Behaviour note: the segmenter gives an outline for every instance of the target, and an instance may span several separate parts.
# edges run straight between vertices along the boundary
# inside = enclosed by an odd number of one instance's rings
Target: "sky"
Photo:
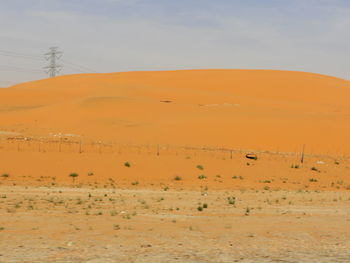
[[[58,63],[64,66],[60,74],[149,70],[204,69],[271,69],[305,71],[330,75],[350,80],[350,0],[344,0],[111,0],[0,0],[0,87],[8,86],[13,84],[48,77],[43,68],[48,64],[44,56],[50,46],[56,46],[65,53]]]

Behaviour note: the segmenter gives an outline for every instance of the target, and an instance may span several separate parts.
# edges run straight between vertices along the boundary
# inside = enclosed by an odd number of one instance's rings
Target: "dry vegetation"
[[[208,188],[201,191],[177,190],[129,190],[96,188],[32,187],[14,187],[2,186],[0,203],[1,251],[1,262],[238,262],[347,262],[350,255],[350,192],[295,191],[233,190],[212,191]]]
[[[2,150],[3,160],[13,160],[14,156],[28,166],[22,167],[10,162],[4,162],[0,179],[0,252],[0,262],[209,262],[348,262],[350,255],[350,202],[349,159],[323,156],[307,156],[304,164],[299,163],[299,155],[260,153],[258,160],[246,160],[244,153],[234,153],[231,158],[221,151],[187,151],[174,153],[170,150],[151,155],[138,150],[134,152],[130,148],[127,152],[76,152],[68,155],[59,151],[41,152]],[[49,172],[49,167],[58,167]],[[63,162],[65,167],[58,166]]]

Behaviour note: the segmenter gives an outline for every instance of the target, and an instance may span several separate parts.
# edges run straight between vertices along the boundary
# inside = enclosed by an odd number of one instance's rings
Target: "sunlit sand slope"
[[[308,73],[298,72],[259,70],[191,70],[189,71],[135,72],[104,74],[71,75],[27,83],[0,90],[0,130],[30,135],[46,135],[54,133],[74,134],[98,140],[132,143],[152,143],[224,147],[262,150],[299,151],[305,143],[309,152],[318,153],[341,154],[350,153],[350,82],[332,77]]]

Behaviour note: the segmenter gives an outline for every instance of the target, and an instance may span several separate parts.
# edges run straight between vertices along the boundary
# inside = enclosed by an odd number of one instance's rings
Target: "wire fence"
[[[207,157],[225,159],[233,159],[236,154],[244,155],[249,153],[253,153],[261,155],[265,154],[277,156],[293,156],[298,158],[302,156],[302,152],[288,152],[266,151],[261,151],[249,149],[233,149],[221,147],[199,146],[160,144],[139,144],[123,143],[111,141],[107,142],[101,141],[96,141],[89,139],[83,139],[79,137],[40,137],[0,136],[0,150],[5,151],[27,152],[58,153],[85,154],[83,153],[100,154],[132,154],[143,155],[166,156],[202,157]],[[346,155],[340,156],[314,154],[304,154],[305,157],[330,158],[339,158],[344,159],[348,158]]]

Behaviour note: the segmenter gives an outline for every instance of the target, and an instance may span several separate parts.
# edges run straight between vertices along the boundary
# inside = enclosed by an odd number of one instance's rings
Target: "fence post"
[[[305,149],[305,145],[304,143],[301,157],[301,163],[304,163],[304,155]]]

